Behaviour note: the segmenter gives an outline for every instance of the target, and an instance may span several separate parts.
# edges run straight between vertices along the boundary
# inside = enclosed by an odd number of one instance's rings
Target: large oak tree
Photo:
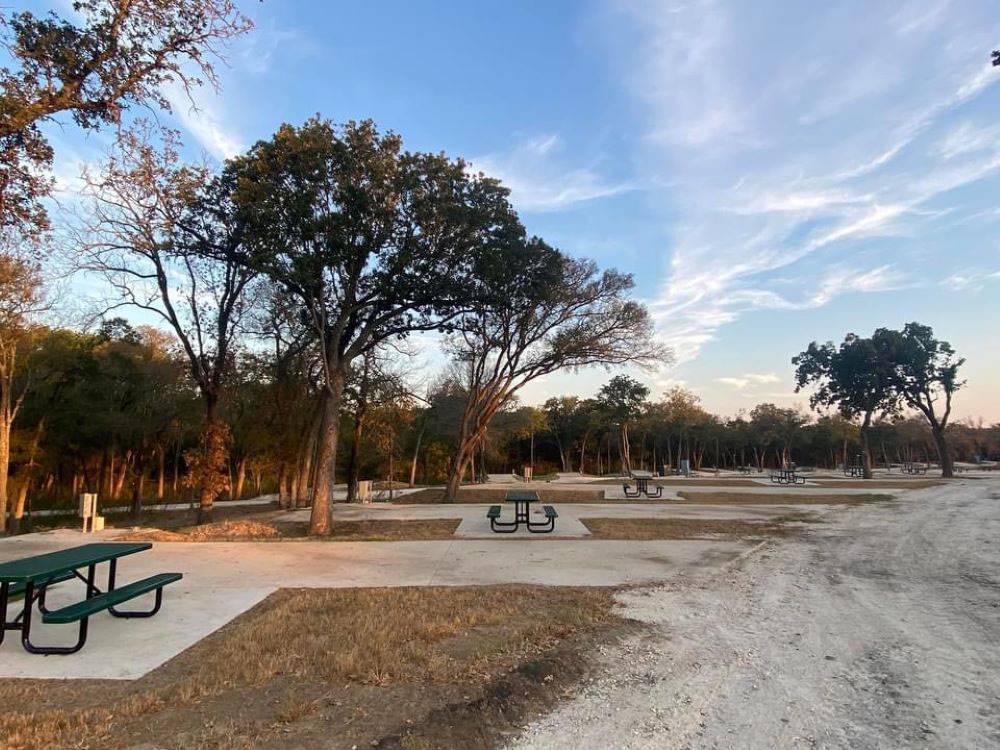
[[[892,371],[873,339],[859,337],[852,333],[847,335],[839,347],[830,342],[822,345],[812,342],[807,349],[792,359],[792,364],[796,366],[796,392],[813,385],[816,389],[810,396],[810,405],[815,409],[834,407],[847,419],[861,419],[860,430],[864,479],[872,478],[872,465],[869,441],[871,425],[876,414],[889,415],[897,413],[900,396],[893,387]]]
[[[317,117],[298,127],[284,124],[270,140],[257,142],[246,155],[230,161],[226,172],[236,185],[236,198],[244,208],[253,241],[239,260],[269,276],[299,302],[303,318],[314,331],[321,354],[326,392],[317,453],[310,532],[324,534],[330,527],[330,502],[343,393],[351,363],[388,340],[406,337],[411,332],[439,329],[468,305],[470,260],[478,249],[519,226],[504,189],[494,180],[470,174],[465,163],[439,154],[404,152],[398,135],[379,132],[372,122],[348,123],[340,128]]]

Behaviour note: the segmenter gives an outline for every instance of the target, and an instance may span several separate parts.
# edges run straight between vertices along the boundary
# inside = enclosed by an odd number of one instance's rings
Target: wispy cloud
[[[511,191],[511,198],[518,208],[525,211],[555,211],[568,208],[576,204],[617,195],[633,189],[633,184],[623,181],[617,182],[604,177],[598,170],[597,164],[580,167],[567,167],[559,156],[561,141],[557,134],[542,134],[519,142],[508,151],[475,157],[471,161],[472,169],[500,179]]]
[[[648,135],[639,162],[650,171],[667,171],[679,186],[663,197],[682,219],[673,227],[664,279],[652,308],[663,338],[675,347],[679,362],[693,359],[721,328],[756,310],[801,310],[826,305],[843,295],[881,293],[911,286],[914,260],[923,252],[919,237],[959,218],[950,196],[1000,171],[1000,132],[993,117],[975,117],[971,109],[1000,77],[980,46],[985,35],[982,20],[952,2],[910,2],[894,10],[873,4],[857,12],[821,11],[791,4],[782,24],[760,24],[751,7],[731,0],[627,4],[625,13],[639,39],[627,80],[648,113]]]
[[[245,144],[235,128],[225,123],[218,107],[219,97],[211,90],[200,89],[192,91],[190,95],[179,86],[168,87],[167,94],[173,113],[185,131],[191,134],[202,148],[216,159],[223,160],[238,155],[244,150]]]

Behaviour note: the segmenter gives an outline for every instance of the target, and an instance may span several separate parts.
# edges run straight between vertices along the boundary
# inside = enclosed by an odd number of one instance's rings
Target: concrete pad
[[[590,536],[589,530],[575,517],[560,510],[553,531],[545,534],[532,533],[522,525],[513,533],[497,533],[492,530],[488,519],[480,506],[476,514],[464,517],[454,534],[457,537],[476,537],[493,539],[499,541],[506,539],[531,538],[578,538]],[[543,523],[547,520],[540,511],[532,510],[531,519],[533,523]],[[514,513],[510,512],[501,518],[502,521],[512,521]]]
[[[537,535],[533,538],[428,541],[424,542],[266,542],[156,543],[150,551],[123,558],[119,565],[119,580],[125,582],[161,572],[183,572],[184,580],[165,588],[163,609],[149,620],[124,620],[102,615],[92,618],[87,646],[77,655],[45,657],[26,653],[12,630],[0,648],[0,677],[89,678],[126,679],[139,678],[281,587],[354,587],[505,584],[516,583],[601,586],[664,580],[733,559],[748,547],[743,543],[715,541],[619,541],[558,539]],[[0,561],[48,552],[92,541],[95,537],[67,529],[0,540]],[[39,643],[64,643],[75,635],[75,626],[39,626],[36,635]],[[53,589],[50,602],[55,606],[80,599],[80,585],[68,582]],[[106,566],[99,566],[98,581],[104,578]]]

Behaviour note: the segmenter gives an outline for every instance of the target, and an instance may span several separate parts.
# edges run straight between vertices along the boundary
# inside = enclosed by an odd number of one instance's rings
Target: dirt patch
[[[581,520],[595,539],[634,540],[697,539],[738,538],[772,536],[784,536],[802,531],[804,523],[815,522],[819,519],[812,514],[788,514],[765,521],[754,521],[719,519],[657,518],[626,519],[618,518],[585,518]]]
[[[894,500],[895,496],[887,494],[849,494],[821,493],[803,494],[771,493],[693,492],[677,492],[681,500],[673,503],[690,504],[759,505],[857,505]]]
[[[902,479],[896,480],[845,480],[841,481],[833,480],[815,480],[816,485],[827,488],[859,488],[882,489],[901,489],[908,490],[923,489],[940,486],[947,482],[943,480],[925,479],[918,480]]]
[[[316,590],[282,590],[142,679],[131,681],[6,680],[0,686],[0,745],[6,748],[122,748],[143,743],[166,748],[217,747],[493,747],[501,736],[516,733],[525,720],[561,697],[589,668],[584,654],[594,638],[607,639],[622,631],[625,624],[613,612],[613,589],[507,586]]]
[[[293,541],[297,540],[322,541],[419,541],[451,538],[462,519],[396,520],[378,520],[335,521],[329,535],[318,537],[308,536],[308,522],[257,521],[253,520],[229,521],[177,529],[144,528],[136,529],[117,537],[116,541],[201,542],[232,541]]]

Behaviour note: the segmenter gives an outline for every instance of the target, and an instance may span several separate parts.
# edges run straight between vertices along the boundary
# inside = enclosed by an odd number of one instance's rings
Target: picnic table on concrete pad
[[[648,483],[654,477],[652,472],[638,470],[630,472],[631,478],[636,482],[636,489],[634,493],[630,490],[628,483],[623,483],[623,491],[626,497],[639,497],[644,494],[649,498],[658,498],[662,496],[662,486],[657,486],[655,494],[649,493]]]
[[[116,588],[117,560],[123,557],[151,549],[152,543],[106,543],[89,544],[0,563],[0,615],[3,625],[0,629],[0,644],[7,630],[20,630],[23,648],[32,653],[45,654],[70,654],[80,650],[86,641],[89,616],[107,609],[112,616],[126,618],[153,616],[159,610],[162,600],[162,587],[183,577],[180,573],[163,573]],[[77,643],[72,646],[37,646],[30,641],[33,608],[36,602],[45,623],[80,623]],[[47,609],[45,600],[48,587],[76,578],[86,585],[84,600],[56,610]],[[150,611],[120,611],[114,606],[155,590],[156,596],[155,607]],[[23,611],[10,621],[6,620],[9,598],[24,595]],[[97,564],[109,563],[106,591],[102,592],[95,583]],[[86,577],[81,571],[86,568]]]
[[[558,514],[552,506],[544,505],[543,512],[546,517],[546,521],[537,523],[530,520],[530,504],[540,502],[537,492],[529,490],[508,490],[505,494],[505,502],[514,503],[515,517],[513,522],[499,521],[501,513],[500,506],[492,506],[486,514],[490,521],[491,530],[497,533],[513,533],[523,524],[531,533],[550,533],[554,528],[554,524]]]

